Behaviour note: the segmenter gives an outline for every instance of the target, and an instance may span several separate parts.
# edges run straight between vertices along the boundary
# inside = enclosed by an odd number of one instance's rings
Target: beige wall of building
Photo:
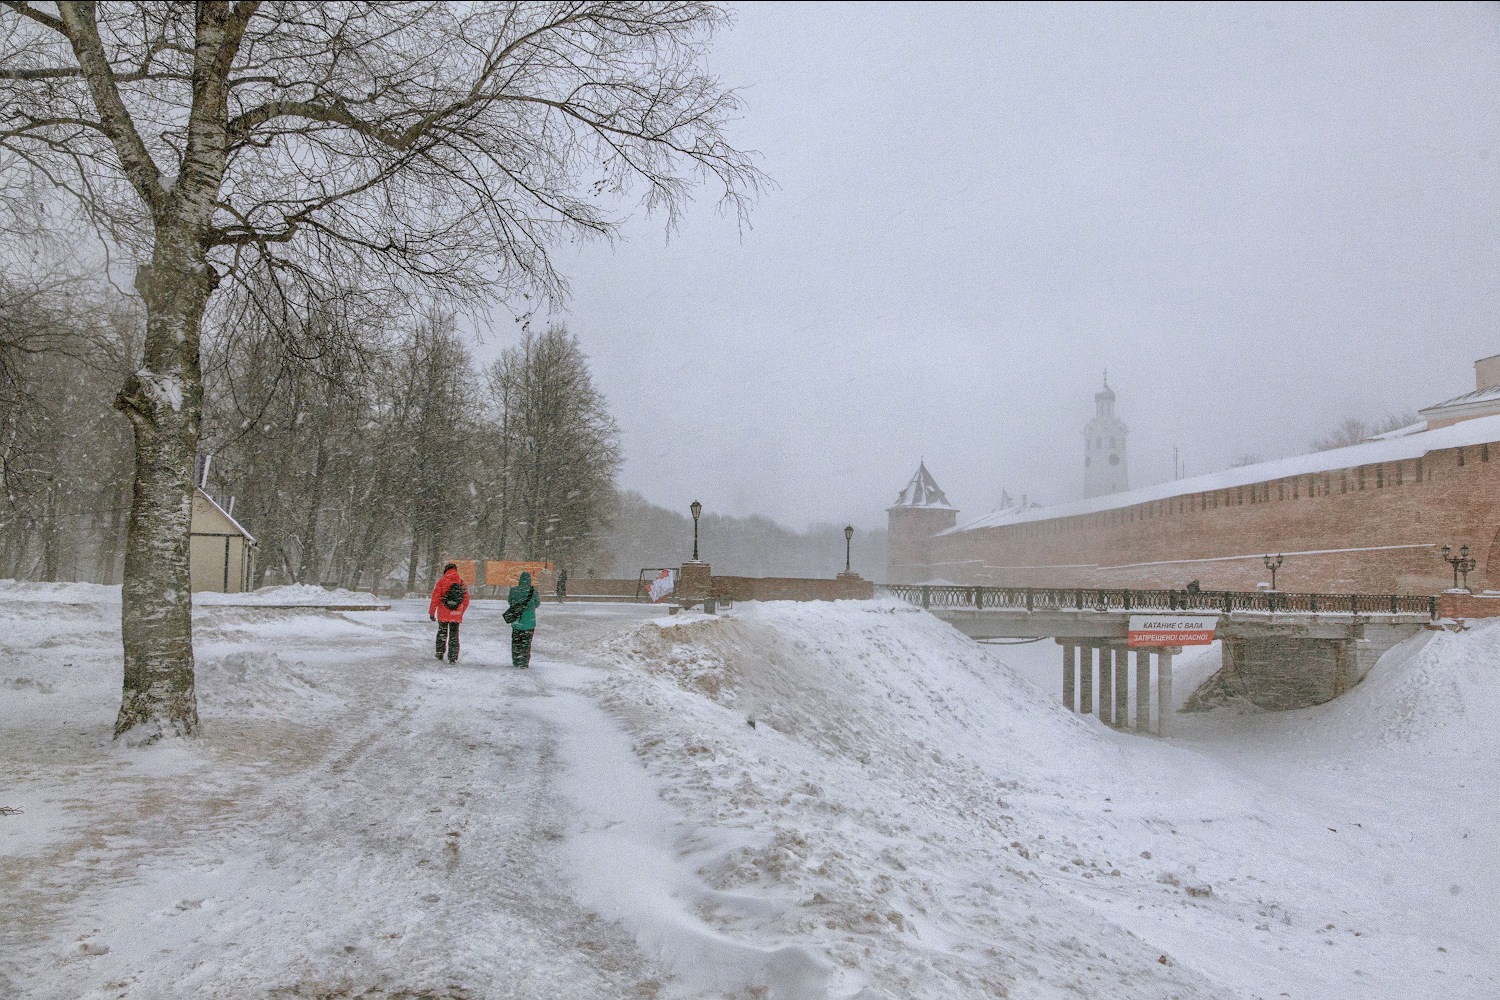
[[[248,590],[254,567],[255,541],[235,520],[200,489],[194,489],[190,534],[190,567],[192,591],[238,593]]]

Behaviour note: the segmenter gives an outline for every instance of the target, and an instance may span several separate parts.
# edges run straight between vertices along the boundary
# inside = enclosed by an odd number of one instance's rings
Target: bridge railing
[[[1435,619],[1438,605],[1434,596],[1382,594],[1327,594],[1260,591],[1247,592],[1223,591],[1005,587],[895,584],[879,584],[876,589],[927,609],[956,609],[961,608],[1027,611],[1086,610],[1117,612],[1142,611],[1248,611],[1361,614],[1423,614]]]

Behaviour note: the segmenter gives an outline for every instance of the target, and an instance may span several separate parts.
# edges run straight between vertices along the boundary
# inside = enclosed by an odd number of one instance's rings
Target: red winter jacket
[[[454,582],[463,582],[457,570],[453,569],[446,572],[438,581],[434,588],[430,602],[429,615],[435,614],[439,622],[461,622],[470,599],[466,585],[464,598],[458,609],[449,610],[442,602],[443,595]]]

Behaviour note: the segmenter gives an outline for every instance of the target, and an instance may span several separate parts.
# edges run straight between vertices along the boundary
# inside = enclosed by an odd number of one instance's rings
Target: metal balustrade
[[[1361,614],[1421,614],[1437,619],[1436,596],[1381,594],[1319,594],[1311,593],[1162,590],[1005,587],[896,584],[878,584],[875,589],[930,610],[960,609],[1029,611],[1088,610],[1105,612],[1158,611],[1190,611],[1223,612],[1244,611]]]

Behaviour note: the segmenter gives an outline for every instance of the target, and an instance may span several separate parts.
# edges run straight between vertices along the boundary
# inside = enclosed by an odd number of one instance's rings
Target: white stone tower
[[[1085,499],[1128,489],[1126,440],[1127,426],[1114,415],[1115,395],[1108,385],[1106,373],[1102,390],[1095,395],[1096,415],[1084,426],[1085,448],[1084,493]]]

